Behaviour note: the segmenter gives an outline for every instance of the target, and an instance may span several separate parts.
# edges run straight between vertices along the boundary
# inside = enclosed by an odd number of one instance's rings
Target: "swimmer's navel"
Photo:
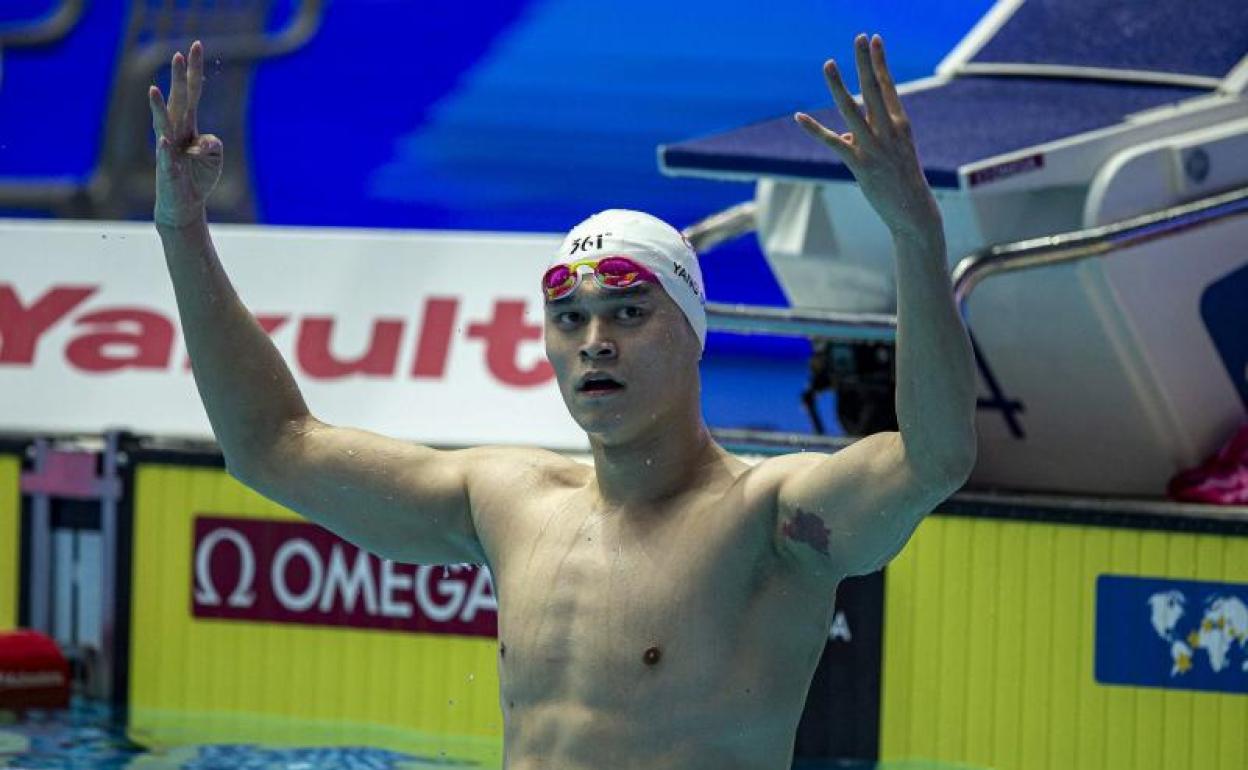
[[[646,665],[654,665],[658,663],[661,657],[661,652],[658,646],[652,646],[647,649],[643,655],[643,660]]]

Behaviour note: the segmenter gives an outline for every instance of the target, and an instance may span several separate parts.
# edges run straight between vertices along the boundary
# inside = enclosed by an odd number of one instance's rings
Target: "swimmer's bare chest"
[[[722,488],[688,496],[673,506],[653,510],[601,509],[574,493],[543,495],[526,503],[493,576],[499,603],[500,700],[505,720],[508,768],[646,766],[743,768],[770,765],[790,747],[809,681],[825,641],[834,596],[820,596],[790,572],[772,544],[771,518]]]

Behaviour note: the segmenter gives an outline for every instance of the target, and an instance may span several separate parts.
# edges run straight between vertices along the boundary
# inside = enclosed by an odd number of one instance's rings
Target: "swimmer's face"
[[[662,423],[672,424],[674,410],[698,408],[698,379],[699,341],[677,305],[658,285],[644,284],[625,290],[606,290],[586,280],[570,297],[545,304],[545,341],[547,356],[555,370],[562,397],[570,413],[583,430],[607,440],[626,440]],[[599,372],[603,378],[588,377]]]

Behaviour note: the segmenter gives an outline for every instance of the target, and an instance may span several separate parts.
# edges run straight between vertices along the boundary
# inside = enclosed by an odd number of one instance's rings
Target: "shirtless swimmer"
[[[849,130],[839,135],[799,112],[797,123],[842,158],[893,235],[897,261],[898,316],[896,409],[901,430],[869,436],[833,455],[807,453],[771,458],[751,468],[714,443],[700,417],[698,365],[704,331],[697,261],[674,230],[646,215],[612,210],[577,226],[544,279],[546,349],[568,409],[590,438],[593,467],[534,448],[492,447],[440,451],[321,421],[311,414],[279,353],[233,291],[210,240],[203,204],[221,174],[222,142],[197,132],[195,116],[204,78],[202,45],[175,55],[169,104],[153,86],[150,98],[158,145],[156,223],[175,291],[197,385],[232,476],[380,557],[425,564],[468,562],[489,564],[499,602],[499,669],[506,769],[513,770],[776,770],[789,766],[805,696],[826,639],[838,581],[879,569],[898,553],[924,516],[965,482],[975,459],[973,360],[951,293],[940,213],[924,179],[879,37],[854,41],[865,106],[855,104],[831,61],[823,72]],[[601,260],[621,253],[631,264]]]

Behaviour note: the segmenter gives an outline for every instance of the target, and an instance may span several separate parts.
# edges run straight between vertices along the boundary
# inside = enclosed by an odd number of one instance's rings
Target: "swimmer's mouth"
[[[580,380],[577,386],[578,392],[587,393],[603,393],[616,391],[625,388],[624,384],[607,374],[598,372],[585,374]]]

